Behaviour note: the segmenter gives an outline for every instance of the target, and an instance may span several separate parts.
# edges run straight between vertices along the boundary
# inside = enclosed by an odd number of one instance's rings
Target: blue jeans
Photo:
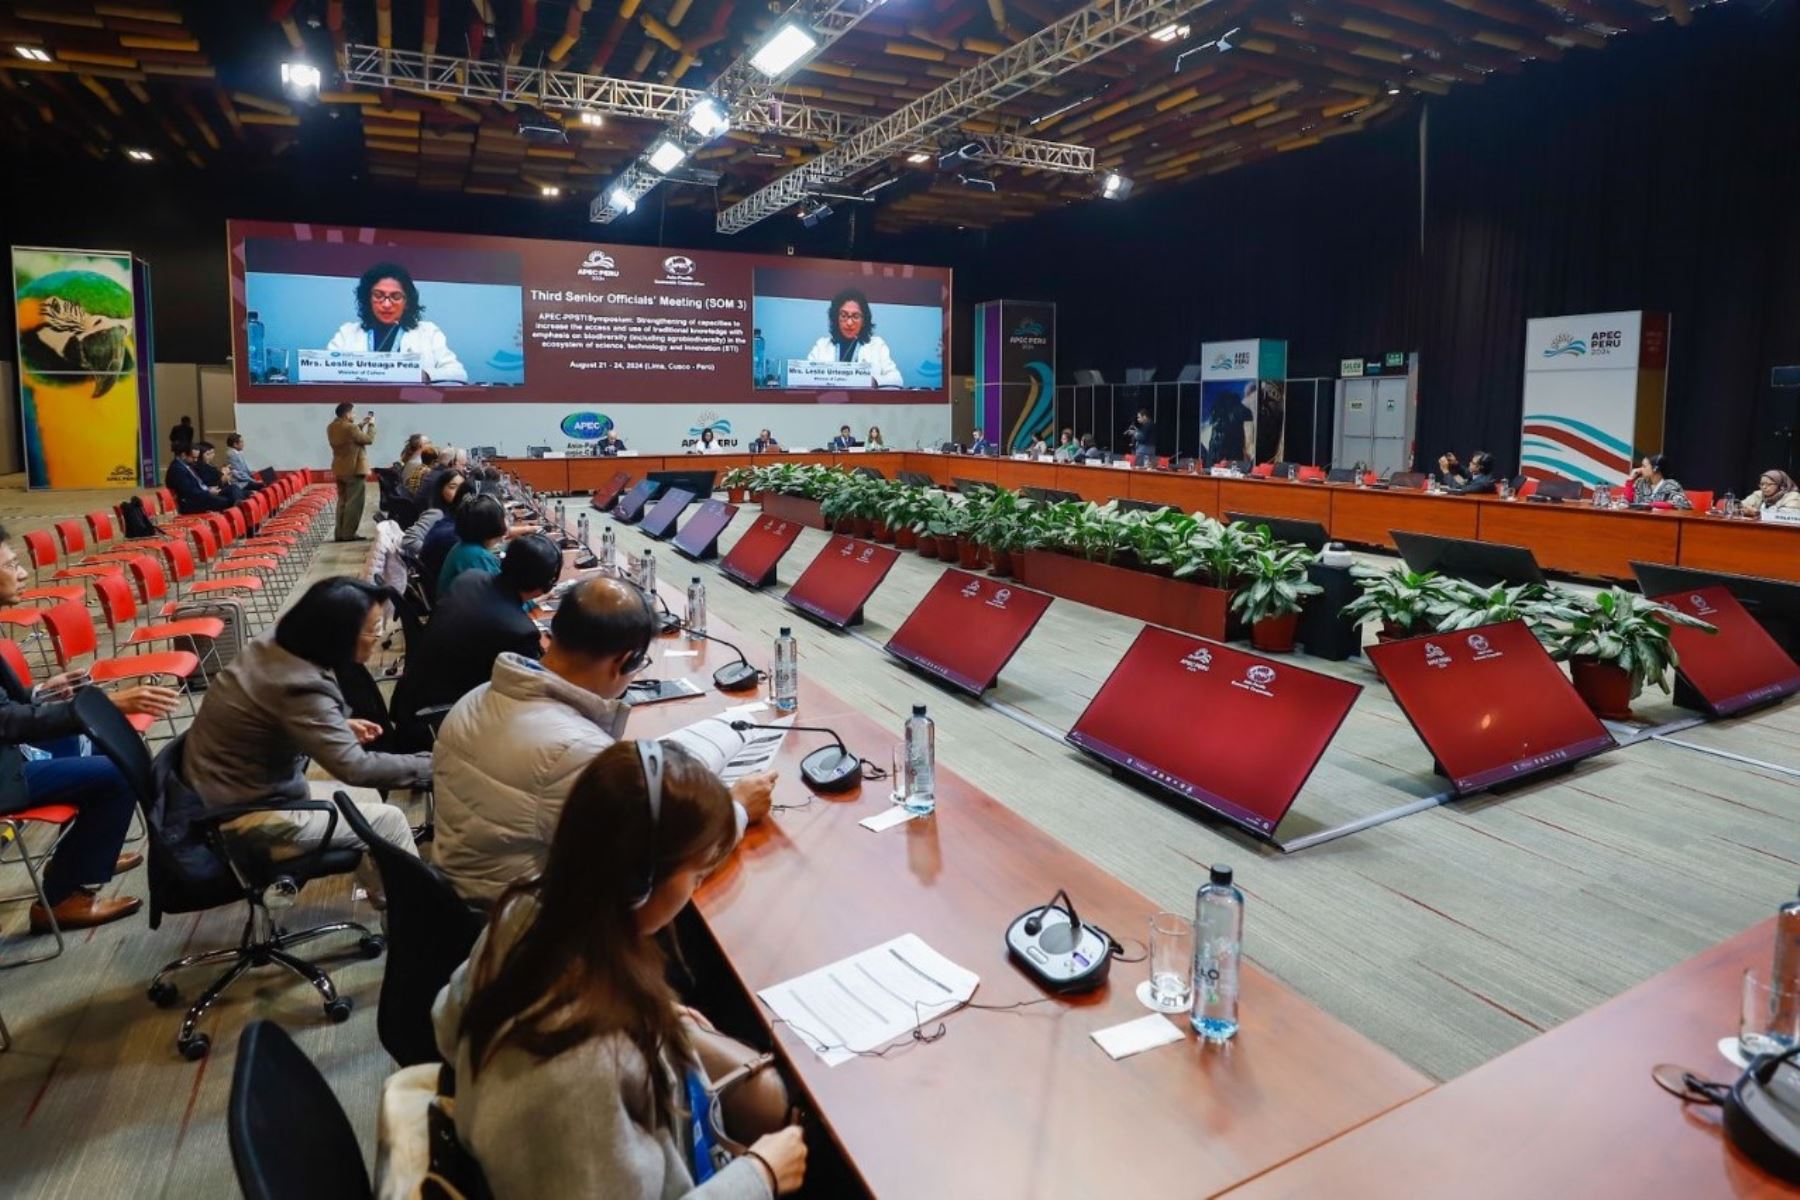
[[[24,764],[29,806],[69,804],[79,812],[43,875],[45,894],[52,907],[83,886],[109,881],[129,826],[135,799],[114,764],[102,756],[53,758]]]

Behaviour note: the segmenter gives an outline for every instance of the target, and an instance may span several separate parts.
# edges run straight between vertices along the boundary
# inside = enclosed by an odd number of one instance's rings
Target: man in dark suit
[[[232,502],[213,488],[208,487],[197,471],[199,451],[194,443],[178,447],[165,475],[165,484],[176,497],[178,513],[191,514],[226,510],[232,507]]]
[[[983,430],[977,429],[972,432],[971,440],[966,449],[966,453],[972,455],[984,455],[988,453],[992,444],[987,439]]]
[[[846,424],[841,426],[838,435],[828,443],[828,449],[835,452],[847,451],[858,445],[850,425]]]
[[[553,588],[562,573],[563,557],[553,541],[542,534],[528,534],[509,542],[498,575],[474,571],[463,572],[436,601],[419,647],[408,647],[405,674],[396,688],[392,711],[406,746],[429,746],[429,737],[415,716],[420,709],[452,704],[490,679],[497,656],[508,650],[533,659],[543,654],[542,635],[525,606]]]

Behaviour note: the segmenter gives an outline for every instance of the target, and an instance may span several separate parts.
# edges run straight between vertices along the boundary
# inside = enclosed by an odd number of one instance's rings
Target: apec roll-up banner
[[[979,426],[1008,452],[1023,452],[1040,438],[1055,444],[1054,407],[1056,304],[1042,301],[995,300],[975,306],[975,413]]]
[[[16,246],[11,249],[17,334],[21,418],[29,487],[36,489],[131,487],[140,481],[140,433],[147,418],[141,410],[150,397],[145,379],[150,373],[139,349],[139,301],[130,253]]]
[[[1567,478],[1592,486],[1621,486],[1638,456],[1660,451],[1662,445],[1669,328],[1667,313],[1626,311],[1531,319],[1527,322],[1520,461],[1522,473],[1532,478]]]
[[[1249,339],[1202,344],[1201,444],[1209,462],[1252,460],[1271,463],[1282,456],[1285,432],[1287,344],[1284,340]]]

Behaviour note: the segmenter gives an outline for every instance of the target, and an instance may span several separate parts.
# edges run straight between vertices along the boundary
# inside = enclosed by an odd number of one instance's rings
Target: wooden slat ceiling
[[[559,203],[582,204],[652,140],[653,123],[610,117],[597,129],[566,116],[567,145],[531,144],[517,132],[517,114],[500,105],[400,93],[347,91],[328,78],[316,106],[282,99],[277,64],[302,52],[321,65],[348,40],[702,87],[769,27],[777,9],[744,0],[354,0],[190,1],[0,0],[0,128],[38,150],[111,158],[137,148],[199,168],[284,169],[316,137],[359,151],[367,174],[398,186],[529,197],[558,187]],[[1185,17],[1186,34],[1167,42],[1145,39],[1072,72],[968,125],[1093,146],[1102,168],[1130,176],[1139,193],[1309,147],[1395,116],[1423,97],[1605,49],[1608,41],[1662,20],[1689,23],[1693,0],[1215,0]],[[892,0],[788,81],[788,92],[823,107],[880,117],[1078,7],[1075,0]],[[939,223],[983,227],[1095,197],[1099,179],[1011,169],[992,172],[998,191],[971,190],[929,165],[873,208],[878,230]],[[698,165],[724,173],[719,188],[668,186],[666,203],[711,207],[737,199],[822,149],[796,140],[734,132],[697,155]],[[21,46],[50,56],[44,63],[17,53]]]

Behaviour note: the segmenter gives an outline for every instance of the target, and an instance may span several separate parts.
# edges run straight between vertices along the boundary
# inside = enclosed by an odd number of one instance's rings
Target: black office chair
[[[233,1164],[245,1200],[312,1200],[320,1196],[337,1200],[372,1200],[373,1190],[354,1129],[326,1080],[307,1056],[275,1022],[258,1019],[246,1026],[238,1045],[228,1111],[228,1128]]]
[[[211,810],[178,778],[185,733],[168,743],[152,763],[143,742],[104,693],[92,688],[78,692],[74,709],[95,746],[119,768],[138,802],[147,832],[150,929],[159,928],[164,915],[208,910],[240,901],[249,909],[237,946],[193,954],[166,964],[149,985],[148,997],[161,1008],[177,1003],[180,992],[166,977],[176,971],[208,963],[229,964],[189,1008],[176,1038],[177,1050],[190,1061],[207,1056],[211,1039],[196,1027],[224,990],[254,966],[281,965],[308,981],[320,992],[326,1017],[337,1023],[349,1018],[351,998],[339,995],[329,976],[320,967],[290,952],[293,947],[334,932],[356,932],[364,955],[374,959],[385,950],[384,938],[353,922],[334,922],[291,933],[279,926],[271,912],[291,905],[306,880],[352,871],[360,861],[361,850],[320,848],[276,863],[262,858],[223,834],[219,826],[241,815],[278,809],[329,812],[328,839],[338,819],[335,807],[325,801],[249,804]]]
[[[462,900],[447,880],[432,866],[379,838],[346,793],[339,791],[334,798],[345,821],[368,843],[370,853],[381,875],[388,902],[388,957],[380,998],[377,1028],[382,1045],[401,1067],[439,1060],[431,1018],[431,1008],[439,991],[469,955],[485,923],[485,917]]]

